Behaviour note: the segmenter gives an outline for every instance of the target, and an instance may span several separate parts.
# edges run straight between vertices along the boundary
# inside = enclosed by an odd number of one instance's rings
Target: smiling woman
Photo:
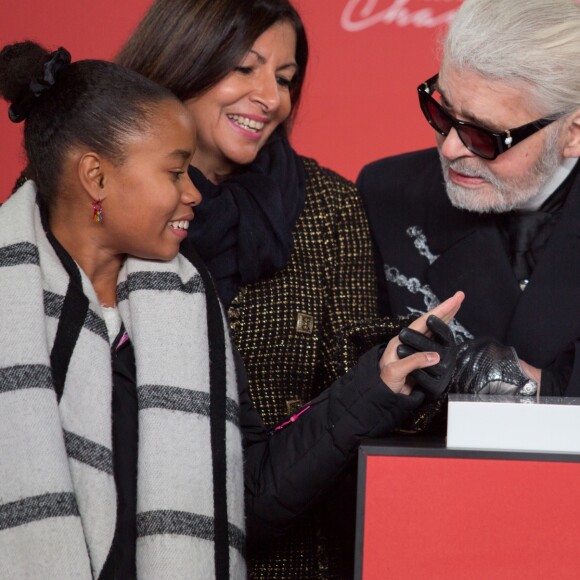
[[[226,77],[202,94],[186,100],[186,104],[195,122],[199,141],[193,163],[212,183],[218,183],[241,167],[251,163],[279,125],[288,119],[292,106],[290,89],[294,82],[298,67],[295,60],[296,46],[296,33],[290,22],[282,21],[273,25],[258,37],[252,47],[239,64]]]

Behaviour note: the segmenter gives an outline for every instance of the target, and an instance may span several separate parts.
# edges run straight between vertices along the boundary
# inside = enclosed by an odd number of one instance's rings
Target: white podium
[[[482,395],[463,395],[451,394],[449,398],[448,415],[447,448],[566,453],[580,453],[580,398],[542,397],[521,397]]]

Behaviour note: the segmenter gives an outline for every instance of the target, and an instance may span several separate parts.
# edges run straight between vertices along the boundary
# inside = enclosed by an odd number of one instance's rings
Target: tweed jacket
[[[499,228],[497,215],[483,215],[454,208],[448,199],[436,148],[379,160],[366,166],[357,180],[368,213],[376,251],[379,280],[379,302],[382,313],[390,315],[424,312],[458,290],[464,290],[466,298],[455,320],[454,329],[459,340],[473,336],[489,336],[515,348],[520,358],[540,369],[549,366],[563,350],[574,351],[574,364],[566,395],[580,396],[580,179],[576,178],[568,195],[560,217],[525,289],[521,290],[511,268],[507,248]]]
[[[373,268],[371,242],[363,207],[354,185],[310,159],[304,159],[307,177],[305,206],[293,233],[294,247],[289,262],[283,270],[268,278],[242,288],[228,310],[233,340],[239,350],[248,374],[250,396],[266,424],[273,426],[315,397],[337,378],[338,355],[336,341],[337,333],[345,326],[376,315],[376,284]],[[335,578],[342,577],[333,568],[341,550],[329,535],[332,531],[320,524],[315,514],[304,525],[261,550],[250,547],[248,556],[250,576],[256,578],[301,578]]]

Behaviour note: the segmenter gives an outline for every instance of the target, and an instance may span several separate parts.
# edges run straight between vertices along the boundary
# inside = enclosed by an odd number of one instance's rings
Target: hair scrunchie
[[[32,79],[29,86],[29,90],[19,103],[12,103],[8,110],[9,117],[12,122],[17,123],[21,122],[26,119],[36,102],[38,98],[51,89],[55,83],[57,74],[71,63],[71,55],[65,48],[61,47],[49,55],[49,56],[43,67],[43,76]]]

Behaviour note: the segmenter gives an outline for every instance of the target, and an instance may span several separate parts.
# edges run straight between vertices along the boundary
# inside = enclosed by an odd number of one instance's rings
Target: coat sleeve
[[[261,541],[281,535],[307,512],[337,480],[357,450],[359,442],[364,438],[382,436],[402,424],[412,411],[421,404],[422,395],[418,392],[408,396],[395,394],[380,380],[378,362],[384,348],[376,345],[362,357],[356,366],[294,415],[269,431],[265,428],[244,387],[243,370],[240,390],[241,426],[244,437],[246,510],[249,542]]]

